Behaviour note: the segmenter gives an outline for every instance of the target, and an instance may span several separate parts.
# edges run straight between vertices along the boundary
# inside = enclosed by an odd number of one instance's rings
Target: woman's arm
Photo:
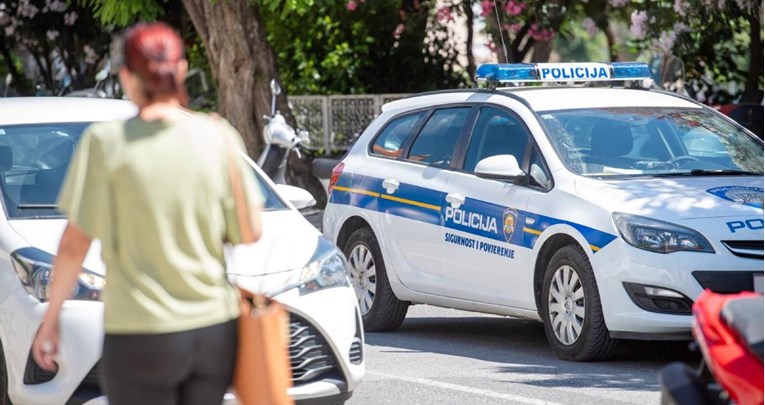
[[[58,322],[61,309],[65,300],[69,298],[76,282],[92,240],[90,236],[74,225],[68,224],[64,232],[60,242],[58,253],[54,260],[52,275],[52,281],[48,298],[48,307],[39,330],[34,340],[32,349],[35,361],[45,370],[52,371],[56,369],[54,358],[58,352],[59,342],[59,333]]]

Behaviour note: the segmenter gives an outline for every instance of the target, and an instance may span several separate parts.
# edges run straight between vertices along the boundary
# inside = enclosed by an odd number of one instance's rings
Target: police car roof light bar
[[[567,63],[507,64],[484,64],[477,69],[476,80],[489,82],[491,86],[500,83],[529,83],[611,81],[642,80],[652,78],[651,71],[646,63],[638,62],[616,62],[612,63]]]

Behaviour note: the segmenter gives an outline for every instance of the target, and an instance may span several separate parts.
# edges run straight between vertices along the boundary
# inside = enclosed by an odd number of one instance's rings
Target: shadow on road
[[[701,357],[689,351],[687,342],[659,342],[619,341],[614,359],[595,363],[577,363],[560,360],[549,347],[542,324],[534,321],[504,317],[479,316],[475,317],[419,317],[407,318],[400,328],[394,332],[384,333],[366,333],[366,344],[388,348],[397,348],[401,351],[381,349],[381,352],[407,353],[412,351],[438,353],[476,359],[499,364],[496,368],[496,373],[555,375],[555,378],[528,379],[525,384],[543,387],[596,387],[629,390],[659,389],[657,372],[661,367],[674,361],[682,361],[695,366]]]

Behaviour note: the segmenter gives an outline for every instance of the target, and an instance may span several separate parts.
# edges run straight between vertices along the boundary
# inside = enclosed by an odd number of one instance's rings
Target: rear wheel
[[[599,293],[592,268],[586,254],[575,246],[565,246],[556,252],[547,266],[543,282],[543,308],[542,315],[546,335],[552,349],[564,360],[579,361],[594,361],[608,359],[613,353],[614,341],[607,330],[600,302]]]
[[[370,228],[360,228],[352,233],[344,248],[344,253],[348,257],[351,273],[351,280],[357,296],[365,330],[372,332],[390,331],[396,329],[403,321],[406,315],[409,303],[399,300],[392,291],[378,242],[374,234]]]
[[[3,349],[2,342],[0,342],[0,405],[11,405],[11,403],[8,392],[8,388],[9,384],[7,370],[5,362],[4,353]]]

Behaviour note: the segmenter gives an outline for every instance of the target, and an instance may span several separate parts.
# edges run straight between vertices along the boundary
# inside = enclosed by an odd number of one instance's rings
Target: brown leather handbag
[[[287,311],[281,304],[264,295],[254,293],[238,288],[241,299],[241,312],[238,322],[238,342],[236,363],[233,382],[233,391],[242,405],[286,405],[295,403],[287,393],[287,389],[291,386],[291,367],[288,354],[289,334],[289,324]],[[236,215],[242,241],[247,244],[254,241],[248,208],[245,199],[240,169],[236,163],[237,155],[231,141],[226,137],[228,153],[228,171],[235,200]]]

